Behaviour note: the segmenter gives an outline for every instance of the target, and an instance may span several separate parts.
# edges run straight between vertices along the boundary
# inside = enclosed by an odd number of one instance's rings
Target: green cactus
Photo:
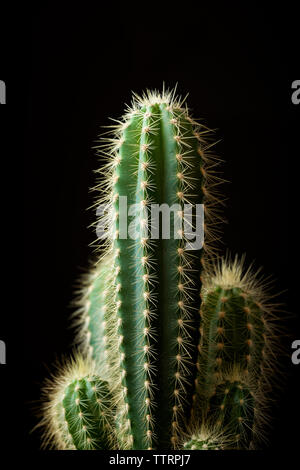
[[[106,233],[111,234],[110,246],[114,259],[114,273],[115,300],[118,329],[120,366],[119,374],[122,393],[120,413],[124,415],[118,422],[124,424],[124,433],[128,435],[134,449],[144,449],[160,446],[165,448],[177,446],[178,436],[184,420],[188,415],[190,397],[193,391],[195,375],[195,358],[199,326],[201,250],[187,251],[186,246],[190,233],[201,215],[194,215],[184,232],[184,204],[190,203],[193,208],[210,198],[206,188],[207,160],[204,156],[204,145],[201,129],[196,127],[187,110],[169,95],[156,96],[150,94],[137,102],[118,127],[110,152],[112,156],[111,172],[105,184],[111,186],[109,220],[113,221]],[[171,232],[166,238],[153,220],[149,204],[174,208],[170,218]],[[134,231],[135,240],[123,233],[124,210],[122,206],[125,197],[128,206],[135,205],[134,218],[129,226]]]
[[[265,402],[265,395],[272,381],[272,374],[276,367],[273,360],[273,355],[277,345],[276,338],[276,328],[272,319],[271,310],[275,311],[275,305],[269,304],[267,284],[251,268],[244,270],[244,259],[240,260],[236,257],[233,262],[227,259],[216,262],[207,269],[203,277],[200,331],[201,335],[197,365],[198,371],[192,416],[193,425],[202,420],[211,420],[212,408],[216,408],[216,403],[222,399],[222,387],[229,390],[233,387],[224,403],[228,415],[220,413],[213,422],[213,426],[221,426],[232,439],[229,441],[231,448],[246,448],[255,441],[259,442],[264,433],[262,426],[265,427],[268,414]],[[234,415],[238,414],[238,406],[233,407],[233,397],[237,398],[239,394],[246,394],[239,399],[248,405],[246,409],[240,408],[240,432],[231,425],[227,416],[231,416],[234,423]],[[223,384],[234,384],[228,388]]]
[[[79,295],[74,304],[79,307],[75,313],[75,320],[72,325],[77,328],[76,344],[79,345],[84,356],[94,361],[97,365],[97,369],[103,380],[110,382],[110,387],[112,387],[115,378],[113,372],[117,368],[116,364],[119,356],[118,352],[117,322],[116,312],[114,300],[113,269],[114,258],[109,252],[96,265],[87,276],[82,279]]]
[[[49,444],[58,449],[69,450],[90,450],[113,449],[117,447],[117,441],[114,426],[115,407],[112,395],[107,384],[96,374],[93,364],[80,355],[66,366],[62,366],[63,370],[49,382],[45,392],[47,400],[44,406],[44,418],[42,424],[45,428],[43,439],[46,448]]]
[[[207,450],[211,451],[218,450],[224,450],[228,448],[233,438],[227,433],[225,433],[221,426],[216,426],[215,419],[210,418],[208,419],[202,419],[202,423],[198,422],[194,428],[189,428],[186,434],[182,437],[181,448],[185,450]]]
[[[68,431],[76,448],[80,450],[98,449],[110,449],[112,446],[113,412],[113,408],[111,407],[112,399],[107,383],[102,381],[97,375],[90,377],[85,377],[80,380],[76,379],[67,387],[62,404],[65,420],[68,424]]]
[[[184,449],[199,450],[244,450],[249,448],[252,443],[255,424],[255,407],[256,399],[255,395],[250,389],[249,384],[240,381],[241,376],[241,372],[237,367],[228,373],[224,380],[216,385],[214,391],[201,410],[203,414],[202,419],[202,427],[199,428],[199,420],[195,422],[196,426],[195,431],[190,433],[189,438],[185,440],[183,445]]]
[[[255,383],[260,379],[268,346],[268,326],[266,320],[266,307],[262,301],[261,289],[259,283],[255,282],[255,276],[250,276],[249,272],[242,276],[242,264],[237,259],[232,263],[224,262],[220,264],[215,273],[207,275],[202,289],[201,322],[201,336],[197,366],[198,370],[197,384],[200,395],[210,396],[219,378],[233,368],[238,367],[242,376]]]
[[[234,448],[246,448],[250,441],[255,424],[256,397],[252,398],[252,386],[261,388],[261,379],[270,332],[265,316],[266,309],[262,291],[249,271],[242,275],[242,264],[224,262],[211,270],[210,260],[214,255],[220,217],[218,212],[219,194],[215,189],[221,181],[214,170],[220,161],[210,153],[206,137],[208,129],[194,121],[180,99],[175,99],[174,92],[149,92],[141,98],[135,95],[131,108],[113,128],[113,136],[103,138],[98,152],[108,160],[96,188],[100,195],[96,202],[98,218],[95,223],[100,246],[97,262],[81,286],[79,306],[74,323],[77,329],[76,341],[81,352],[78,358],[71,362],[47,390],[42,424],[46,429],[43,441],[45,446],[68,449],[195,449],[206,450],[227,448],[231,442]],[[193,239],[196,227],[205,230],[205,241]],[[164,212],[164,217],[155,219],[153,210]],[[205,225],[198,208],[204,205]],[[244,431],[244,424],[249,426],[249,433]]]
[[[232,381],[228,380],[218,385],[209,402],[209,410],[208,419],[213,419],[217,428],[222,429],[233,439],[228,447],[231,448],[245,449],[249,448],[253,435],[254,421],[254,399],[253,394],[247,385],[242,382],[232,379]]]

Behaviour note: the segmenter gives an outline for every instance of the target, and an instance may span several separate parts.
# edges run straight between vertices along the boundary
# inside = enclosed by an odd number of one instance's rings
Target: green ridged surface
[[[82,331],[79,335],[79,340],[84,343],[85,354],[96,362],[101,379],[111,382],[115,382],[115,378],[113,373],[116,369],[119,356],[117,342],[117,323],[115,303],[114,304],[115,292],[113,266],[114,260],[112,254],[107,254],[96,267],[88,282],[87,291],[82,302],[84,309],[83,319],[81,321]],[[110,386],[114,389],[114,384],[110,382]]]
[[[201,307],[201,329],[202,335],[200,345],[200,353],[198,361],[199,372],[198,377],[199,393],[210,395],[211,389],[220,376],[234,368],[238,367],[240,371],[253,380],[257,380],[260,374],[265,342],[265,330],[262,310],[258,304],[254,302],[250,295],[246,294],[242,289],[238,288],[225,289],[217,287],[206,294]]]
[[[227,381],[217,386],[214,394],[211,398],[209,404],[209,410],[208,417],[214,421],[217,428],[222,429],[230,438],[226,448],[248,449],[252,438],[254,418],[254,399],[252,394],[248,387],[244,383],[237,381],[232,382]]]
[[[67,387],[62,405],[64,409],[65,422],[67,423],[68,431],[74,446],[78,450],[96,450],[113,449],[115,444],[115,440],[113,428],[113,420],[114,408],[112,404],[112,397],[109,391],[107,383],[95,376],[75,380]]]
[[[199,250],[193,253],[198,259],[187,273],[187,266],[178,250],[184,242],[171,236],[169,240],[144,240],[151,235],[144,230],[136,240],[122,239],[118,233],[114,243],[114,250],[120,250],[114,266],[117,273],[115,282],[118,289],[116,300],[118,306],[120,349],[122,355],[121,368],[123,375],[125,421],[129,423],[134,449],[145,449],[155,447],[170,448],[176,446],[177,430],[181,425],[181,416],[187,416],[187,406],[185,402],[192,392],[195,375],[194,359],[198,335],[199,317],[199,283],[200,261]],[[183,202],[181,193],[187,194],[187,188],[183,190],[181,177],[182,165],[175,156],[182,153],[182,146],[188,154],[189,168],[187,173],[193,187],[188,189],[189,199],[193,204],[202,202],[200,157],[197,151],[199,143],[193,132],[192,126],[182,111],[168,111],[166,104],[157,104],[143,108],[133,116],[123,133],[119,152],[121,160],[116,170],[117,180],[114,186],[115,210],[118,214],[115,227],[118,232],[121,212],[119,206],[119,196],[127,196],[128,205],[136,203],[141,208],[144,200],[159,204],[164,203],[170,205]],[[177,141],[178,125],[188,147]],[[194,281],[195,291],[190,291],[189,301],[185,294]],[[178,285],[184,285],[184,294],[179,290]],[[141,219],[149,220],[149,215],[141,215]],[[180,366],[185,361],[185,367]]]
[[[107,309],[106,304],[106,297],[105,295],[107,287],[107,280],[111,270],[111,265],[106,261],[101,263],[95,274],[91,284],[90,290],[91,290],[88,300],[89,307],[87,311],[87,315],[88,321],[87,330],[88,344],[89,352],[93,359],[99,362],[103,361],[106,355],[106,332],[105,325],[106,327],[105,318]]]

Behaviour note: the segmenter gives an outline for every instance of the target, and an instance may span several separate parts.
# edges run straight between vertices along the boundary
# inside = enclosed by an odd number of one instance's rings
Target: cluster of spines
[[[214,441],[206,439],[200,436],[194,435],[192,435],[190,439],[184,443],[184,450],[196,450],[211,451],[222,450],[222,447],[221,447],[219,442]]]
[[[189,429],[187,433],[182,437],[181,444],[181,448],[184,450],[199,450],[212,451],[223,450],[228,447],[231,441],[231,437],[224,433],[222,429],[218,427],[213,423],[211,423],[206,420],[206,422],[198,423],[195,428]]]

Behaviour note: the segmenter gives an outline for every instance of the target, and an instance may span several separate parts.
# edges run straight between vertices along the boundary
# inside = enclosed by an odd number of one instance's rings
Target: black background
[[[36,423],[34,412],[40,393],[41,382],[50,373],[54,360],[71,351],[73,334],[69,326],[70,307],[75,282],[93,255],[89,245],[95,238],[94,230],[86,228],[94,219],[93,210],[86,210],[94,200],[89,188],[95,183],[93,171],[99,166],[93,148],[102,126],[110,124],[108,117],[118,118],[131,100],[131,90],[141,92],[147,88],[162,88],[163,80],[169,88],[178,83],[178,94],[189,94],[187,101],[195,117],[202,118],[209,127],[216,128],[217,152],[225,161],[222,167],[224,177],[231,182],[223,187],[227,202],[224,210],[228,223],[224,227],[223,252],[246,254],[247,264],[254,260],[256,267],[263,266],[265,274],[274,277],[273,293],[284,291],[277,300],[283,303],[290,337],[280,339],[288,357],[280,360],[286,372],[282,385],[282,392],[273,410],[274,415],[266,449],[285,450],[296,448],[300,426],[298,377],[300,370],[290,360],[292,340],[299,339],[299,316],[296,283],[298,279],[296,235],[298,173],[294,164],[300,155],[296,148],[296,125],[300,110],[291,101],[291,82],[299,77],[296,70],[296,23],[292,6],[280,11],[254,4],[250,7],[228,4],[222,8],[214,3],[204,6],[204,2],[126,4],[115,2],[104,4],[88,2],[77,5],[66,2],[62,5],[44,2],[42,6],[31,6],[9,13],[10,20],[1,31],[4,48],[0,78],[7,82],[7,106],[1,108],[2,143],[6,144],[2,160],[10,164],[10,169],[2,173],[4,193],[3,215],[7,215],[8,241],[3,247],[3,256],[8,258],[11,274],[6,276],[5,297],[10,309],[3,307],[1,339],[7,342],[7,365],[0,368],[1,383],[11,383],[11,395],[1,386],[3,415],[11,400],[17,399],[16,418],[24,423],[24,445],[28,451],[40,448],[39,432],[29,433]],[[24,153],[24,190],[18,198],[21,159]],[[24,270],[22,275],[20,265],[20,251],[22,231],[24,235]],[[25,296],[25,306],[17,306],[23,285]],[[20,222],[20,199],[24,206],[24,224]],[[7,438],[12,426],[9,419],[5,432]]]

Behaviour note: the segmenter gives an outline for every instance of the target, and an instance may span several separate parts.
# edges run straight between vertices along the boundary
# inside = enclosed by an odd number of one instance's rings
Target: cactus
[[[249,384],[240,381],[241,373],[239,369],[235,368],[230,371],[216,386],[208,401],[207,406],[202,408],[202,426],[199,430],[199,422],[195,429],[185,441],[183,445],[184,449],[199,450],[219,450],[248,449],[252,443],[254,427],[255,403],[255,395],[250,389]]]
[[[206,423],[205,425],[203,424],[197,429],[188,433],[183,441],[182,446],[183,450],[223,450],[223,447],[226,440],[223,433],[218,430],[215,426],[211,427]]]
[[[75,312],[73,324],[77,331],[76,338],[76,344],[79,345],[83,355],[94,361],[97,365],[97,370],[103,380],[110,382],[110,388],[115,380],[113,372],[116,368],[116,363],[118,359],[117,344],[118,339],[117,334],[117,321],[115,307],[113,300],[114,294],[112,281],[113,277],[112,267],[114,260],[111,254],[108,253],[100,259],[96,265],[90,271],[81,281],[81,286],[77,298],[73,304],[79,308]]]
[[[80,450],[99,449],[111,449],[111,441],[113,418],[113,411],[111,407],[112,398],[107,383],[102,381],[97,375],[90,377],[85,377],[80,380],[76,379],[67,387],[62,404],[65,420],[68,424],[68,431],[76,448]]]
[[[263,436],[262,423],[265,427],[268,414],[265,401],[266,391],[272,389],[272,378],[277,367],[274,361],[274,351],[278,345],[276,339],[276,330],[271,312],[275,312],[276,306],[269,303],[268,284],[259,277],[259,272],[255,272],[250,268],[244,270],[244,257],[241,261],[236,257],[233,262],[228,258],[215,263],[207,269],[203,277],[201,315],[201,336],[197,364],[198,372],[192,414],[194,423],[213,419],[214,425],[223,429],[233,438],[230,442],[230,447],[245,448],[253,445],[253,440],[259,441]],[[224,405],[225,412],[215,410]],[[244,405],[239,408],[239,399]],[[224,390],[228,390],[228,396],[225,396]]]
[[[196,427],[193,428],[191,427],[186,434],[182,437],[181,448],[185,450],[207,450],[211,451],[220,450],[224,450],[229,448],[232,442],[232,436],[231,436],[223,430],[221,426],[216,426],[214,416],[210,416],[209,418],[203,419],[201,423],[196,423]]]
[[[266,345],[266,330],[265,307],[258,297],[258,291],[249,286],[247,275],[241,278],[242,268],[236,258],[233,264],[222,263],[219,273],[214,277],[210,275],[202,291],[203,299],[201,310],[201,337],[198,367],[199,371],[198,380],[205,392],[209,394],[219,376],[235,365],[239,365],[240,369],[245,376],[250,375],[253,381],[258,380],[261,374]]]
[[[119,395],[120,411],[118,423],[120,433],[127,435],[128,445],[136,449],[145,449],[159,446],[176,448],[181,427],[188,416],[189,402],[194,388],[196,347],[198,343],[200,274],[202,255],[200,249],[188,252],[185,245],[190,239],[190,233],[201,216],[193,213],[189,226],[183,230],[185,204],[190,203],[193,208],[207,200],[207,221],[213,203],[207,188],[207,175],[209,171],[209,158],[204,154],[205,144],[202,134],[208,133],[193,121],[186,108],[169,94],[158,95],[149,93],[147,97],[136,100],[133,107],[114,131],[113,143],[110,138],[104,139],[104,150],[110,154],[110,171],[104,182],[104,188],[110,188],[108,217],[105,213],[103,223],[109,221],[107,247],[113,257],[115,314],[117,318],[117,329],[119,353]],[[153,222],[149,204],[174,208],[171,220],[171,232],[168,238],[158,230],[157,221]],[[128,238],[122,226],[124,196],[128,206],[135,205],[135,216],[130,226],[135,230],[135,239]],[[209,237],[206,233],[205,251],[209,253]],[[107,203],[107,196],[99,202]]]
[[[253,394],[247,385],[239,381],[231,379],[219,384],[216,389],[209,402],[209,415],[212,416],[217,428],[225,430],[232,437],[231,448],[247,449],[250,445],[254,426],[254,401]]]
[[[174,92],[149,92],[142,97],[134,96],[133,102],[124,117],[112,127],[113,136],[101,137],[99,155],[108,159],[95,189],[101,193],[96,202],[98,217],[95,223],[99,240],[98,260],[80,287],[79,304],[74,323],[77,329],[76,342],[80,350],[78,358],[70,363],[46,393],[42,425],[46,427],[43,441],[46,446],[68,449],[197,449],[204,450],[248,447],[254,430],[256,402],[252,392],[255,386],[262,390],[261,379],[269,345],[270,329],[265,314],[267,310],[262,288],[248,270],[244,276],[242,263],[224,261],[212,270],[210,261],[216,254],[215,243],[221,218],[218,211],[219,194],[216,188],[221,181],[214,170],[220,161],[210,153],[207,139],[208,129],[194,121],[182,100],[175,98]],[[163,211],[162,225],[152,210]],[[199,227],[205,231],[205,241],[199,240]],[[204,205],[205,225],[198,208]]]
[[[47,399],[43,412],[44,417],[41,424],[46,428],[43,439],[45,448],[50,444],[57,449],[70,450],[96,450],[116,448],[116,437],[114,429],[114,417],[115,411],[112,396],[107,383],[96,374],[94,366],[79,354],[73,361],[63,368],[63,371],[49,381],[45,391]]]
[[[256,273],[251,272],[250,267],[244,275],[243,260],[239,261],[237,256],[233,262],[226,260],[222,261],[211,271],[206,275],[202,290],[201,321],[201,339],[199,347],[198,368],[198,376],[197,381],[208,394],[220,376],[235,366],[239,366],[242,376],[250,378],[252,382],[258,382],[262,375],[262,371],[268,358],[266,354],[270,351],[273,334],[269,317],[270,307],[266,302],[266,287],[260,282]]]

